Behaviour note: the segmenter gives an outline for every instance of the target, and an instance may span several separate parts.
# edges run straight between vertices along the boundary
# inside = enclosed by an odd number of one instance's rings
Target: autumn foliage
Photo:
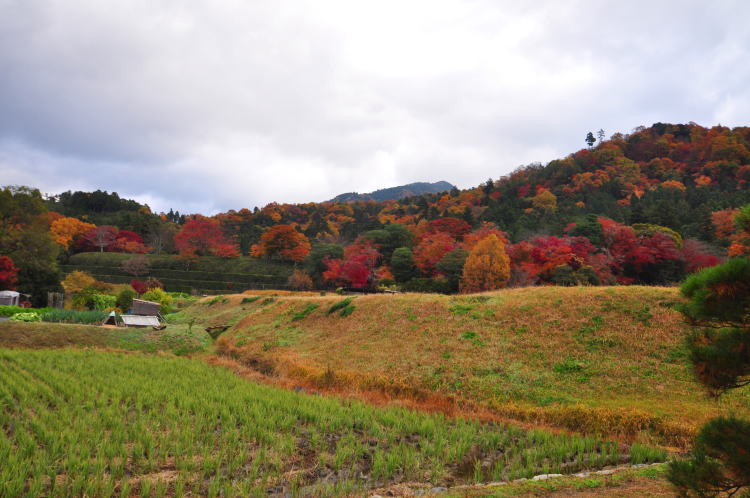
[[[17,276],[18,274],[18,269],[14,264],[12,258],[5,256],[0,256],[0,290],[14,290],[18,280]]]
[[[174,237],[176,248],[183,255],[192,255],[205,256],[210,255],[222,257],[232,257],[239,256],[239,250],[227,239],[222,231],[218,221],[208,218],[200,216],[196,216],[185,223],[182,228]]]
[[[263,256],[274,257],[290,261],[297,262],[303,261],[310,251],[311,246],[309,241],[305,235],[299,232],[292,225],[275,225],[270,228],[262,235],[258,244],[253,245],[251,249],[251,255],[258,258]]]
[[[414,256],[415,264],[424,275],[431,276],[435,276],[437,264],[448,253],[460,245],[453,236],[445,232],[437,232],[430,234],[425,234],[419,243],[414,249]]]
[[[492,234],[504,244],[511,263],[509,285],[662,284],[679,281],[688,273],[717,264],[727,256],[750,255],[750,213],[740,209],[750,203],[750,127],[702,127],[698,125],[656,123],[649,127],[640,127],[627,134],[616,133],[548,164],[530,164],[473,188],[412,196],[397,200],[287,204],[274,202],[262,207],[232,210],[209,217],[175,212],[153,214],[148,207],[106,192],[67,192],[46,200],[29,188],[7,189],[0,194],[0,255],[11,256],[19,270],[19,288],[40,288],[56,284],[55,251],[62,247],[68,254],[82,251],[175,254],[187,270],[197,258],[208,256],[231,258],[246,254],[291,263],[302,262],[316,285],[374,286],[379,281],[417,282],[414,290],[454,292],[467,254]],[[46,247],[46,277],[32,276],[39,254],[23,254],[18,248]],[[13,196],[29,201],[11,210]],[[383,256],[371,264],[370,257],[373,251]],[[322,263],[327,253],[331,267]]]
[[[323,274],[325,280],[336,285],[345,286],[359,289],[368,287],[373,285],[376,279],[376,267],[382,256],[371,242],[365,239],[359,239],[344,249],[344,257],[325,261],[327,269]]]
[[[66,249],[70,248],[75,239],[95,228],[94,224],[84,222],[76,218],[68,217],[61,217],[52,221],[50,228],[50,234],[54,242]]]
[[[479,242],[469,254],[464,266],[461,284],[461,291],[466,293],[487,291],[502,288],[508,283],[510,276],[510,270],[509,259],[505,251],[505,246],[496,235],[492,234]]]

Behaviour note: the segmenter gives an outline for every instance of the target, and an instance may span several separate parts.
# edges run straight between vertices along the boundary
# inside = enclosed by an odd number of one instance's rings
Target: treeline
[[[582,282],[661,283],[681,278],[695,260],[706,266],[724,256],[736,234],[733,219],[740,207],[750,203],[750,128],[702,127],[695,124],[655,124],[650,127],[588,141],[590,146],[559,160],[522,167],[508,175],[467,190],[452,189],[443,193],[419,195],[395,201],[370,201],[291,204],[272,203],[261,208],[233,210],[210,217],[174,213],[152,213],[148,207],[107,192],[68,192],[46,199],[29,188],[6,188],[3,195],[12,202],[33,204],[33,208],[21,217],[21,226],[34,227],[38,238],[45,228],[53,242],[54,261],[65,264],[71,256],[82,251],[169,254],[188,262],[206,256],[233,258],[248,256],[297,266],[296,284],[305,285],[371,286],[398,283],[407,288],[455,290],[456,269],[469,253],[477,237],[493,234],[504,244],[511,262],[511,284]],[[31,282],[34,271],[27,262],[18,263],[17,242],[0,242],[0,256],[14,253],[20,281]],[[559,254],[574,254],[578,260],[565,262],[571,270],[550,270],[549,264],[561,262]],[[4,211],[2,234],[18,221]],[[407,261],[414,261],[410,272],[400,271]],[[366,263],[367,271],[350,263],[356,260]],[[609,239],[616,232],[620,238],[614,247]],[[652,267],[670,260],[669,269]],[[403,242],[394,248],[390,235]],[[357,278],[343,278],[345,268]]]

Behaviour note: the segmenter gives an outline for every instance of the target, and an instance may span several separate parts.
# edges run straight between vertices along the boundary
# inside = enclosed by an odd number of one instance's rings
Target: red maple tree
[[[0,256],[0,290],[14,290],[18,281],[17,276],[19,269],[14,264],[13,260],[7,256]]]
[[[465,235],[471,232],[471,226],[467,221],[452,217],[444,217],[429,222],[426,232],[432,234],[440,232],[447,233],[455,239],[458,240],[462,240]]]
[[[365,288],[371,286],[375,280],[377,265],[382,257],[378,250],[369,240],[361,238],[344,248],[344,257],[340,259],[324,259],[327,269],[323,274],[324,280],[339,285],[347,285],[353,288]]]
[[[211,255],[223,257],[233,257],[239,255],[239,250],[227,240],[222,230],[218,221],[208,218],[200,216],[195,216],[184,224],[182,228],[174,237],[175,245],[180,254],[184,256],[191,255],[197,255],[202,256]]]

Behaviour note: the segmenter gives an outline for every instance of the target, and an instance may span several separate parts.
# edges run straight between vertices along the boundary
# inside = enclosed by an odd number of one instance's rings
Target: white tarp
[[[160,326],[160,323],[158,317],[154,316],[123,315],[120,316],[125,326],[129,326],[156,327]]]

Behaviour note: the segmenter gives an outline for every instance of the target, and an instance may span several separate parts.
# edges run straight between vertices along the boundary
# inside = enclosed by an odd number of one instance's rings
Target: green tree
[[[46,305],[48,291],[61,291],[60,280],[61,275],[57,266],[59,247],[52,239],[49,233],[46,217],[46,206],[38,190],[14,186],[0,189],[0,256],[9,256],[19,269],[17,290],[22,293],[29,294],[33,305],[38,306]]]
[[[729,390],[750,384],[750,260],[746,258],[735,258],[722,265],[711,267],[689,277],[681,287],[681,293],[690,300],[679,308],[691,324],[697,327],[688,338],[690,357],[696,376],[712,395],[718,396]],[[668,478],[685,494],[691,492],[699,496],[713,496],[723,493],[733,494],[739,491],[750,493],[750,422],[734,416],[713,419],[702,428],[697,437],[690,458],[670,463]]]
[[[595,214],[588,214],[584,219],[576,222],[574,227],[573,227],[568,231],[568,235],[573,236],[582,236],[588,238],[591,242],[593,244],[598,247],[602,246],[603,240],[602,227],[598,220],[598,216]]]
[[[593,133],[589,131],[586,136],[585,141],[590,149],[591,149],[596,141],[596,139],[593,134]]]
[[[407,247],[400,247],[394,251],[391,260],[391,271],[397,282],[405,282],[416,276],[416,268],[413,254],[411,249]]]
[[[439,274],[443,275],[448,282],[451,292],[456,292],[459,290],[459,286],[465,262],[469,254],[466,250],[461,247],[457,247],[449,252],[437,263],[436,268]]]
[[[399,224],[388,224],[382,229],[365,232],[362,237],[371,241],[379,246],[379,252],[384,256],[385,260],[389,260],[396,249],[400,247],[412,247],[414,243],[414,235],[406,226]]]
[[[332,260],[343,258],[344,251],[341,246],[334,244],[318,244],[313,246],[304,263],[304,267],[314,282],[320,284],[323,280],[322,274],[328,269],[324,262],[325,259]]]
[[[116,306],[123,312],[127,312],[132,306],[133,299],[136,297],[136,293],[131,287],[126,287],[119,292],[116,298]]]

